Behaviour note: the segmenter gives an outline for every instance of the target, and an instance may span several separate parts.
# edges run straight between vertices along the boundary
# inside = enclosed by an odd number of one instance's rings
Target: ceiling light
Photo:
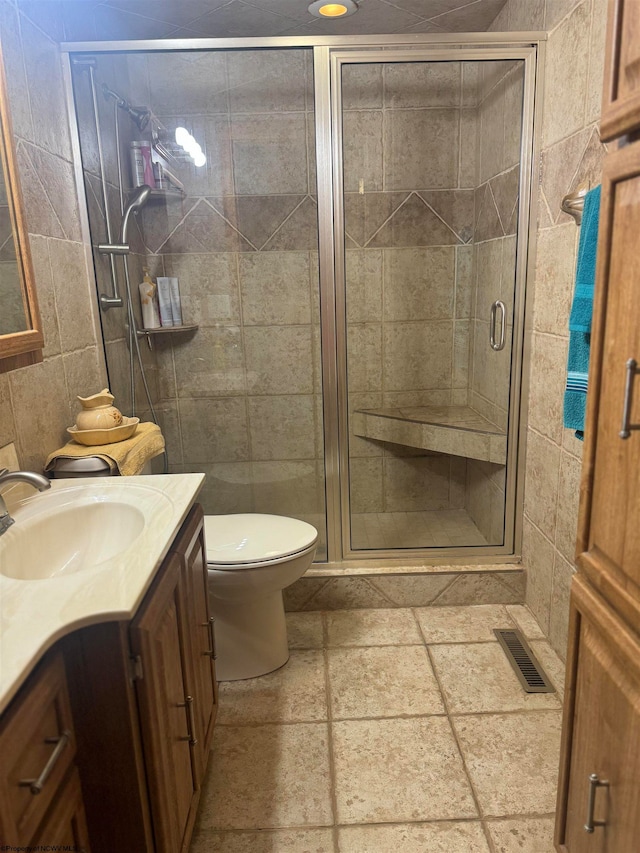
[[[324,0],[316,0],[309,5],[308,9],[309,13],[318,18],[342,18],[347,17],[355,13],[358,9],[357,3],[353,0],[341,0],[335,3]]]

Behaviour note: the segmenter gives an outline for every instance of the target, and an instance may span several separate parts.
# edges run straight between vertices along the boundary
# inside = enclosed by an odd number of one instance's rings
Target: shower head
[[[136,125],[140,131],[145,130],[151,119],[152,114],[150,108],[143,106],[133,106],[124,98],[116,92],[111,89],[104,83],[102,89],[105,99],[111,98],[115,99],[119,108],[125,111]]]
[[[151,119],[151,112],[149,108],[141,106],[135,107],[127,104],[124,108],[136,125],[140,131],[144,131]]]
[[[144,185],[137,189],[131,198],[124,213],[122,222],[121,237],[120,241],[122,245],[127,245],[127,235],[130,217],[132,213],[137,213],[147,202],[151,192],[151,187]]]

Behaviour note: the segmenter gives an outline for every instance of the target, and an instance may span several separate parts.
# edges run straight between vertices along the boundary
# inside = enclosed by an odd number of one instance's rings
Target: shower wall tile
[[[379,322],[375,324],[349,324],[347,328],[347,365],[348,383],[350,392],[359,392],[380,391],[382,387],[382,326]]]
[[[459,107],[461,100],[461,63],[456,62],[444,63],[424,63],[389,63],[384,66],[384,105],[386,110],[401,109],[443,107]]]
[[[318,472],[314,461],[280,462],[253,462],[251,472],[254,512],[279,514],[296,517],[307,514],[322,513],[324,509],[324,483]]]
[[[449,461],[447,457],[433,456],[432,457],[402,458],[387,457],[384,461],[384,508],[386,512],[404,512],[446,509],[450,508],[449,495],[450,490]]]
[[[306,123],[304,112],[290,113],[255,114],[248,116],[236,114],[231,115],[231,131],[235,193],[239,195],[262,195],[286,193],[306,193],[308,188],[307,167]]]
[[[178,400],[163,400],[155,406],[158,419],[158,423],[165,439],[167,450],[171,450],[169,460],[171,465],[178,465],[183,463],[184,457],[182,445],[181,425],[178,407]]]
[[[374,458],[355,458],[350,459],[349,469],[351,496],[351,513],[375,513],[384,512],[383,483],[383,462],[382,457]]]
[[[463,188],[475,188],[478,163],[478,147],[476,137],[478,120],[477,109],[463,109],[460,113],[460,154],[458,176],[458,185]]]
[[[574,284],[574,263],[578,230],[572,221],[558,227],[541,230],[538,235],[536,261],[535,296],[533,324],[535,330],[556,335],[566,335]]]
[[[253,511],[252,476],[252,467],[250,462],[210,463],[197,462],[184,464],[172,463],[170,455],[171,473],[205,473],[205,480],[198,498],[209,514],[226,514]]]
[[[311,326],[283,326],[247,327],[244,331],[244,342],[246,358],[246,388],[248,395],[293,394],[308,394],[313,392],[313,368],[311,346]]]
[[[476,277],[475,319],[489,320],[491,304],[501,297],[501,277],[503,242],[500,238],[476,244],[474,248],[475,273]]]
[[[150,86],[151,101],[150,106],[157,115],[210,115],[228,112],[227,54],[223,52],[204,52],[200,53],[181,54],[151,53],[146,56]],[[185,99],[185,92],[189,92],[189,97]]]
[[[234,189],[231,129],[229,117],[225,115],[186,115],[182,113],[170,115],[162,112],[157,116],[163,124],[172,129],[182,125],[190,132],[206,152],[207,160],[204,167],[197,167],[188,160],[180,164],[179,175],[188,196],[216,196],[224,194],[232,194]]]
[[[522,68],[519,63],[514,70],[506,77],[504,88],[504,108],[505,112],[503,166],[506,170],[520,162],[521,130],[520,122],[511,119],[520,115],[523,108],[524,86],[524,77]]]
[[[245,325],[308,324],[311,318],[310,305],[310,262],[308,253],[295,252],[287,253],[276,252],[239,257],[239,270],[243,320]]]
[[[246,461],[250,459],[246,404],[244,398],[183,398],[179,400],[179,408],[185,464],[200,463]]]
[[[455,277],[455,249],[451,247],[428,248],[384,249],[384,276],[383,321],[388,322],[406,320],[434,320],[447,319],[453,316],[454,289],[452,285]]]
[[[342,67],[342,101],[344,110],[373,109],[381,109],[383,105],[383,66],[379,64],[350,64]]]
[[[294,112],[305,110],[307,101],[312,93],[312,81],[307,82],[305,57],[307,50],[271,50],[267,51],[232,51],[227,54],[230,106],[231,113],[259,113]]]
[[[455,308],[454,315],[456,319],[470,319],[471,315],[471,307],[473,292],[473,258],[474,248],[470,244],[469,246],[458,246],[455,250],[456,267],[455,282]]]
[[[250,397],[247,401],[250,429],[252,457],[254,461],[315,459],[315,431],[314,404],[312,396],[273,396],[271,397]]]
[[[382,287],[383,251],[370,249],[368,250],[347,250],[345,267],[347,300],[347,322],[354,323],[379,322],[382,315]]]
[[[562,85],[551,85],[546,87],[544,98],[543,117],[543,135],[544,145],[548,146],[582,127],[584,123],[588,76],[591,3],[581,3],[550,35],[547,44],[546,75],[554,81],[562,81]]]
[[[373,192],[385,189],[383,182],[383,111],[368,111],[348,111],[343,114],[343,127],[344,187],[346,192],[356,192],[362,186],[366,192]],[[388,154],[385,150],[385,159]]]
[[[470,343],[470,321],[465,320],[463,321],[456,321],[453,325],[453,349],[452,388],[461,389],[467,389],[469,382],[469,365]]]
[[[146,235],[147,244],[157,252],[168,254],[215,252],[253,252],[254,248],[208,201],[201,199],[194,204],[184,217],[176,223],[171,215],[167,215],[167,226],[162,234],[162,226],[158,226],[158,232],[150,238]]]
[[[61,348],[60,333],[55,301],[55,295],[48,242],[47,238],[31,235],[29,242],[35,279],[37,283],[38,303],[43,326],[44,340],[44,347],[43,354],[45,358],[60,354]]]
[[[537,367],[530,380],[530,401],[529,426],[559,445],[562,439],[563,423],[563,407],[568,344],[567,337],[558,337],[534,332],[532,336],[531,360]]]
[[[385,112],[384,123],[385,165],[385,190],[407,190],[449,188],[457,185],[459,112],[451,109],[431,109],[427,110],[397,110]],[[443,139],[452,139],[454,144],[444,145],[439,142]],[[424,156],[425,151],[431,152],[429,157]]]
[[[412,193],[406,199],[392,214],[384,224],[371,238],[367,245],[373,247],[388,247],[446,245],[454,245],[460,242],[455,234],[417,193]]]
[[[69,286],[71,282],[87,282],[88,276],[84,244],[63,240],[49,240],[49,248],[61,347],[64,352],[68,352],[95,344],[97,334],[93,324],[93,315],[92,296],[87,284],[82,288]]]
[[[407,322],[397,323],[386,323],[383,330],[383,346],[384,350],[383,371],[383,387],[385,391],[394,391],[450,388],[452,364],[452,323],[444,321],[430,323]]]
[[[68,161],[72,159],[71,146],[64,91],[61,74],[53,75],[48,71],[60,62],[58,46],[33,25],[27,17],[21,16],[21,35],[23,43],[29,47],[24,53],[26,76],[32,114],[37,118],[38,134],[38,144]]]
[[[406,202],[409,197],[407,192],[398,193],[346,192],[344,197],[345,227],[346,234],[359,246],[365,246],[387,221],[398,208]]]
[[[174,342],[174,360],[178,395],[182,397],[222,397],[245,393],[246,386],[244,354],[241,328],[236,326],[220,326],[211,328],[203,327],[193,334],[186,334],[181,341]]]
[[[352,460],[359,457],[375,457],[382,456],[383,452],[383,443],[359,437],[355,435],[350,430],[349,441],[349,458]],[[383,405],[383,396],[379,393],[350,393],[348,402],[350,423],[354,411],[379,408]]]
[[[184,254],[164,255],[164,268],[167,276],[177,276],[180,281],[180,291],[184,323],[197,323],[203,326],[238,325],[240,321],[240,304],[236,257],[233,253],[208,253],[206,254]]]
[[[474,231],[474,189],[449,189],[445,190],[423,190],[418,194],[449,227],[454,233],[458,241],[467,243],[472,239]]]
[[[294,195],[262,196],[227,196],[210,200],[211,204],[235,227],[256,250],[262,249],[299,206],[306,196],[299,194]]]
[[[262,248],[268,251],[283,251],[306,250],[317,252],[318,246],[318,213],[317,202],[307,195]]]
[[[504,104],[500,87],[494,87],[484,100],[479,111],[479,131],[480,137],[479,156],[479,176],[480,182],[484,182],[502,171],[504,156],[504,129],[505,125]]]

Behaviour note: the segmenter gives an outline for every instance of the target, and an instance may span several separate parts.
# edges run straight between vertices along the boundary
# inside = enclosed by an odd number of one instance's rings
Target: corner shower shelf
[[[506,464],[506,433],[468,406],[419,406],[413,407],[372,409],[354,411],[352,419],[353,432],[358,436],[458,456],[486,461],[502,465]]]

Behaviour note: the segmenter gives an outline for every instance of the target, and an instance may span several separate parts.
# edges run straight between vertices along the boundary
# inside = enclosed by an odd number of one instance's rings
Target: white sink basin
[[[160,513],[171,513],[172,501],[155,488],[136,484],[127,479],[120,484],[107,486],[85,485],[53,489],[37,494],[25,501],[12,513],[15,523],[0,538],[0,573],[9,578],[26,581],[62,578],[79,572],[101,567],[124,554],[142,534],[149,521]]]

